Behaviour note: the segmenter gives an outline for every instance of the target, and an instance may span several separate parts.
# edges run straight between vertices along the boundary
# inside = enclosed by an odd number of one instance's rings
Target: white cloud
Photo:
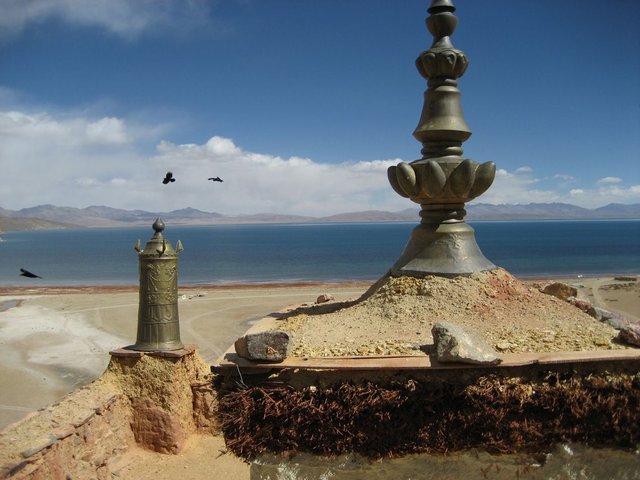
[[[46,113],[29,114],[15,111],[0,112],[0,135],[6,136],[6,141],[12,143],[22,140],[26,142],[30,140],[36,143],[49,143],[59,144],[63,142],[70,145],[112,144],[119,144],[127,142],[126,128],[124,121],[120,119],[107,117],[91,121],[81,117],[67,118],[54,118]]]
[[[3,0],[0,18],[0,38],[18,35],[28,24],[35,24],[49,18],[59,19],[69,24],[100,27],[114,34],[127,38],[133,38],[147,31],[162,28],[178,31],[186,31],[205,25],[208,21],[211,9],[211,2],[204,0],[165,0],[161,1],[147,0]]]
[[[265,212],[320,216],[367,209],[398,210],[418,207],[414,203],[396,194],[388,184],[386,169],[403,161],[399,158],[325,164],[301,156],[283,157],[245,150],[229,138],[214,136],[202,144],[179,144],[158,138],[167,134],[156,125],[147,125],[116,117],[88,118],[82,115],[0,111],[0,154],[5,182],[0,190],[0,207],[14,209],[49,203],[61,206],[107,205],[117,208],[164,211],[190,207],[227,214],[245,214]],[[474,202],[487,203],[568,202],[591,208],[614,202],[627,203],[640,202],[640,185],[625,186],[622,182],[599,182],[590,186],[576,185],[570,190],[548,187],[529,172],[519,169],[512,171],[499,169],[492,187]],[[164,186],[161,181],[167,171],[173,172],[177,182]],[[139,153],[150,140],[157,146],[154,152]],[[225,182],[216,184],[206,179],[219,175]]]
[[[388,184],[386,173],[388,166],[397,164],[401,159],[324,164],[298,156],[284,158],[263,153],[246,151],[227,138],[215,136],[203,144],[175,144],[166,140],[159,140],[155,152],[145,156],[137,152],[137,143],[146,143],[151,132],[157,132],[156,126],[132,125],[120,117],[86,118],[82,116],[58,116],[44,112],[35,114],[12,111],[0,113],[0,157],[9,161],[3,163],[3,171],[12,181],[0,190],[0,207],[15,209],[48,203],[64,206],[108,205],[118,208],[164,211],[187,207],[230,214],[269,212],[309,215],[325,215],[353,210],[378,209],[403,209],[414,205],[396,194]],[[166,171],[172,171],[177,181],[169,185],[160,183]],[[225,182],[215,184],[207,180],[210,176],[221,176]]]
[[[571,189],[566,202],[573,203],[588,208],[596,208],[611,203],[640,203],[640,185],[634,185],[627,187],[616,184],[601,184],[596,183],[592,188],[581,188]]]
[[[622,182],[622,178],[609,176],[600,179],[596,182],[599,184],[613,184]]]
[[[204,145],[175,145],[165,141],[160,144],[156,156],[150,159],[159,171],[171,170],[178,181],[162,192],[172,205],[181,203],[205,210],[232,214],[239,213],[272,212],[305,215],[325,215],[347,211],[380,208],[402,209],[412,205],[392,191],[386,179],[386,167],[399,163],[397,159],[392,160],[333,164],[321,164],[310,159],[295,156],[286,158],[265,154],[245,151],[228,138],[213,137]],[[221,184],[213,184],[205,180],[211,176],[220,176],[225,181]]]
[[[225,138],[214,136],[206,143],[206,148],[213,154],[221,156],[228,156],[240,153],[240,151],[235,145],[232,140]]]
[[[575,180],[575,177],[570,175],[564,174],[556,174],[552,177],[555,179],[566,181],[571,181]]]
[[[74,180],[77,185],[81,187],[90,187],[96,185],[100,184],[99,183],[96,178],[83,177],[79,177]]]
[[[640,203],[640,185],[635,185],[628,187],[615,184],[602,184],[591,189],[585,189],[584,193],[582,196],[582,201],[580,205],[589,208],[597,207],[611,203]]]
[[[566,183],[559,189],[556,185],[551,188],[538,188],[541,182],[536,178],[517,169],[512,172],[502,169],[496,171],[496,179],[488,191],[474,201],[474,203],[487,203],[496,204],[509,203],[516,204],[560,202],[573,204],[587,208],[595,208],[611,203],[640,203],[640,184],[628,187],[621,185],[622,179],[615,177],[606,177],[599,180],[592,186],[582,186],[565,190]],[[575,178],[568,175],[557,174],[553,178],[574,182]]]
[[[601,187],[597,190],[597,194],[601,196],[623,197],[628,195],[631,191],[630,189],[617,185],[606,185],[608,186]]]
[[[111,180],[123,176],[119,173],[133,171],[140,163],[132,145],[128,140],[135,140],[137,126],[131,130],[124,120],[109,117],[90,119],[79,116],[57,116],[46,113],[27,113],[15,111],[0,112],[0,154],[4,176],[12,181],[4,183],[0,195],[0,204],[6,208],[21,207],[46,203],[75,206],[84,200],[92,201],[97,199],[84,197],[77,192],[99,192],[102,185],[108,185]],[[107,203],[109,191],[103,190],[103,203]]]
[[[540,181],[536,178],[528,175],[520,169],[510,172],[504,169],[497,169],[496,176],[493,185],[481,196],[476,199],[473,203],[489,203],[494,204],[513,203],[552,202],[559,201],[560,196],[557,192],[550,190],[536,188],[532,187]]]
[[[527,166],[517,168],[514,172],[516,174],[529,173],[533,172],[533,169],[531,167]]]
[[[114,144],[125,143],[127,140],[124,123],[121,119],[114,118],[108,117],[110,118],[103,118],[97,121],[88,124],[86,128],[87,139],[95,143]]]

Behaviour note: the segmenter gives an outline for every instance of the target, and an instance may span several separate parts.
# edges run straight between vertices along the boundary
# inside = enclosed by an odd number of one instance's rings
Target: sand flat
[[[135,343],[137,325],[138,293],[136,288],[99,287],[71,288],[58,287],[37,289],[15,288],[0,288],[0,305],[7,307],[0,310],[0,430],[23,417],[29,412],[46,406],[57,401],[68,393],[100,376],[109,362],[109,351]],[[182,342],[188,344],[198,344],[200,354],[205,361],[212,362],[249,328],[251,322],[291,304],[313,303],[320,294],[329,293],[337,299],[347,299],[359,296],[369,285],[364,283],[332,284],[319,284],[180,288],[178,301]]]

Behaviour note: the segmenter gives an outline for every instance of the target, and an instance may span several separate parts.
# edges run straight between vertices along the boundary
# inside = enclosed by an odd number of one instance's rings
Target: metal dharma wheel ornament
[[[165,239],[162,233],[165,227],[164,223],[159,217],[152,226],[155,232],[142,251],[140,247],[140,240],[136,241],[135,250],[139,252],[139,303],[137,337],[135,344],[127,348],[139,351],[170,351],[185,348],[180,339],[179,323],[177,279],[178,267],[178,253],[183,250],[182,243],[178,240],[175,251],[170,242]]]

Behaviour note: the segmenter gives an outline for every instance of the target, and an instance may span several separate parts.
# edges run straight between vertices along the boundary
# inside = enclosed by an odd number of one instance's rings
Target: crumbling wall
[[[95,478],[99,480],[110,478],[110,474],[117,465],[122,455],[134,442],[130,426],[131,414],[128,400],[109,385],[97,381],[66,397],[59,403],[34,413],[0,433],[0,479],[39,479]]]
[[[196,354],[195,347],[191,346],[179,351],[147,353],[124,350],[112,351],[112,359],[102,379],[114,384],[130,400],[132,412],[132,421],[131,425],[136,442],[146,448],[163,453],[178,453],[182,448],[187,437],[199,428],[212,430],[212,425],[205,420],[209,414],[205,412],[206,402],[206,386],[211,377],[210,367]],[[196,387],[197,394],[193,394]],[[198,409],[195,413],[194,406]]]
[[[0,479],[30,480],[109,479],[122,465],[124,453],[135,444],[161,453],[179,453],[187,437],[196,431],[214,433],[219,432],[215,414],[217,404],[211,380],[210,368],[197,354],[194,347],[189,347],[183,351],[158,354],[127,351],[112,352],[111,362],[101,378],[69,395],[59,402],[33,414],[0,432]]]

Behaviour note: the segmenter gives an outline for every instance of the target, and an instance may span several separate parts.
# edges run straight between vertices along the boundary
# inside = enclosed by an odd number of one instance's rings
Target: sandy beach
[[[137,324],[138,294],[136,287],[12,288],[0,288],[0,430],[31,412],[56,402],[69,392],[98,378],[109,363],[109,351],[134,343]],[[179,289],[179,311],[182,342],[197,345],[202,358],[211,364],[258,319],[287,306],[314,302],[320,294],[331,294],[337,301],[358,298],[371,283],[319,284],[300,285],[220,286]],[[640,281],[615,277],[553,279],[578,287],[578,297],[590,301],[595,305],[621,313],[631,320],[640,320]],[[172,478],[162,476],[172,468],[188,468],[179,463],[208,450],[211,461],[224,446],[222,439],[197,436],[190,440],[179,460],[141,450],[134,451],[127,472],[137,478]],[[217,468],[248,471],[248,467],[235,457],[224,455],[214,461]],[[135,470],[142,464],[152,467],[152,471]],[[529,279],[527,283],[538,282],[542,279]]]

